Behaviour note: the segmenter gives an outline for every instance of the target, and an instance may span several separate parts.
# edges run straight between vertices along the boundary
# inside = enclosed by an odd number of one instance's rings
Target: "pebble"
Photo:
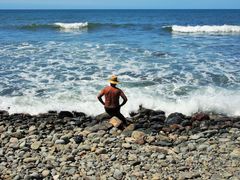
[[[235,148],[231,153],[230,155],[232,158],[236,158],[240,159],[240,148]]]
[[[103,154],[107,153],[106,149],[102,148],[100,148],[96,150],[95,153],[99,155],[99,154]]]
[[[123,143],[122,146],[123,148],[127,149],[131,149],[132,148],[131,144],[127,143]]]
[[[42,176],[45,177],[49,176],[50,175],[50,171],[48,170],[43,170],[42,172]]]
[[[41,142],[39,141],[34,142],[31,146],[31,149],[35,150],[39,149],[40,145],[41,147]]]
[[[55,144],[65,144],[65,141],[61,139],[59,139],[55,141]]]
[[[186,126],[174,125],[168,126],[162,121],[155,122],[156,118],[157,112],[149,109],[143,109],[131,114],[134,116],[128,120],[132,123],[127,128],[122,131],[108,123],[108,119],[104,120],[100,123],[95,122],[94,117],[89,117],[81,114],[81,118],[75,117],[76,113],[72,113],[73,117],[65,117],[58,120],[58,113],[43,114],[37,116],[15,115],[4,115],[4,120],[0,115],[0,135],[1,139],[0,156],[0,179],[85,179],[108,179],[112,180],[121,179],[129,179],[133,180],[144,179],[209,179],[213,178],[218,179],[239,179],[240,155],[240,150],[238,145],[240,141],[239,137],[240,131],[237,126],[231,127],[231,123],[227,125],[228,128],[221,129],[222,124],[224,125],[225,121],[219,121],[216,115],[213,121],[206,122],[207,126],[203,128],[198,125],[204,125],[204,121],[192,123],[189,117],[176,113],[171,116],[178,116],[188,122]],[[234,119],[234,124],[237,120],[238,119]],[[231,118],[227,121],[233,121]]]
[[[113,177],[117,179],[117,180],[121,180],[123,177],[123,172],[117,169],[114,171]]]
[[[205,136],[204,135],[203,133],[198,133],[200,134],[195,134],[190,136],[190,140],[196,140],[201,138]]]

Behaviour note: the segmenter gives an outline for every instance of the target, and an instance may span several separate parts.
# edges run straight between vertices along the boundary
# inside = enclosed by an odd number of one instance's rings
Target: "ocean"
[[[164,110],[166,113],[179,112],[189,115],[198,111],[208,111],[230,115],[240,115],[240,10],[0,10],[0,109],[7,110],[11,113],[23,112],[33,114],[43,113],[49,110],[62,110],[81,111],[93,116],[104,111],[102,105],[98,102],[96,97],[100,90],[108,84],[107,79],[113,74],[118,75],[120,83],[119,87],[124,91],[128,98],[127,104],[121,110],[126,116],[130,111],[137,110],[140,104],[148,108]]]

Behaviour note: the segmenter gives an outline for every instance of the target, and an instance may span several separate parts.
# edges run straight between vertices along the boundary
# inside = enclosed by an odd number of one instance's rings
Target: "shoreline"
[[[140,107],[138,111],[130,113],[130,117],[127,118],[128,122],[128,126],[124,128],[117,127],[118,118],[110,118],[103,114],[96,116],[88,116],[82,112],[78,112],[60,111],[62,112],[50,111],[47,113],[37,115],[33,115],[21,113],[9,115],[7,111],[0,111],[0,132],[1,136],[0,151],[0,179],[65,179],[67,178],[76,179],[161,179],[236,179],[239,177],[240,155],[240,140],[239,136],[240,130],[240,116],[232,117],[216,114],[209,114],[201,112],[196,113],[191,116],[186,116],[180,113],[173,113],[167,116],[160,110],[156,111]]]

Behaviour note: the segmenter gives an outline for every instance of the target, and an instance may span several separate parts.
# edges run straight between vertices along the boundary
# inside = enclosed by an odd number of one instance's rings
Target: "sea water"
[[[23,112],[34,114],[43,113],[49,110],[71,110],[80,111],[93,115],[103,112],[103,108],[96,97],[100,90],[108,84],[107,79],[113,74],[118,75],[120,82],[119,86],[125,93],[129,100],[122,110],[126,116],[130,111],[138,109],[140,104],[148,108],[161,109],[168,113],[179,112],[189,115],[197,111],[210,111],[232,115],[240,115],[240,10],[0,10],[0,109],[7,109],[10,113]]]

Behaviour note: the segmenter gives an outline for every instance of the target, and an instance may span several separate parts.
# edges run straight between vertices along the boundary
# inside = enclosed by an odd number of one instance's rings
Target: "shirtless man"
[[[110,86],[105,87],[100,93],[98,96],[98,100],[104,105],[105,110],[111,117],[115,116],[122,120],[124,124],[126,124],[126,120],[124,116],[120,113],[120,108],[127,102],[127,98],[121,89],[120,89],[115,86],[120,82],[117,80],[117,76],[113,75],[112,75],[110,79],[108,81],[110,82]],[[119,98],[122,97],[123,101],[120,105],[119,101]],[[102,96],[105,96],[105,103],[102,99]]]

